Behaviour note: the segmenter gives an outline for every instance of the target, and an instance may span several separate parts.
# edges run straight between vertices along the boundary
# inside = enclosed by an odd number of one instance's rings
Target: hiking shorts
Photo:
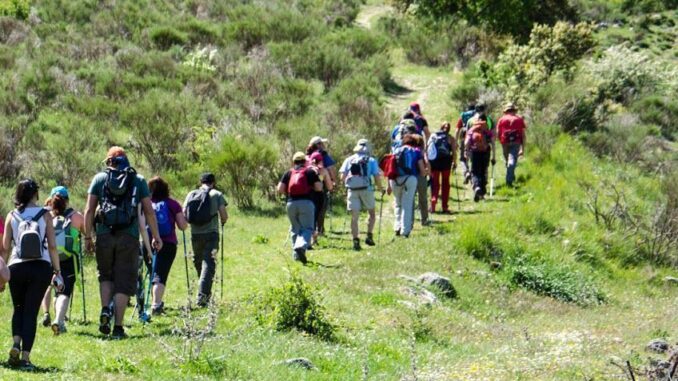
[[[138,257],[140,248],[138,239],[124,232],[117,232],[117,234],[105,233],[97,235],[95,253],[97,264],[98,278],[99,282],[109,281],[114,283],[114,294],[123,294],[131,296],[135,295],[137,286],[137,279],[139,263]]]
[[[374,193],[374,191],[368,189],[354,190],[348,189],[347,202],[347,209],[350,211],[359,211],[363,209],[370,210],[375,209],[376,203]]]

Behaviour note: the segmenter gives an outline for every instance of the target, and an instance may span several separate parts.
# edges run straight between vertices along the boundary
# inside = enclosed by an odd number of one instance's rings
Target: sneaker
[[[446,208],[447,209],[443,209],[442,212],[442,214],[446,214],[447,215],[451,214],[451,211],[450,210]]]
[[[157,307],[153,307],[151,311],[151,315],[154,316],[164,315],[165,313],[164,306],[164,302],[160,302],[162,303],[158,306]]]
[[[45,327],[49,327],[51,323],[51,317],[49,312],[45,312],[43,315],[42,324]]]
[[[365,239],[365,244],[369,246],[375,246],[375,240],[374,242],[372,233],[368,233],[367,236],[366,241]]]
[[[128,338],[127,334],[125,332],[123,327],[121,326],[116,326],[118,325],[114,326],[111,338],[115,340],[119,340]]]
[[[201,308],[204,308],[208,306],[210,297],[209,296],[209,295],[202,294],[198,294],[197,302],[196,305]]]
[[[28,360],[21,360],[19,364],[19,369],[23,371],[31,372],[36,370],[36,367]]]
[[[51,325],[51,329],[54,335],[57,336],[61,333],[60,332],[59,324],[55,322]]]
[[[466,172],[465,175],[464,180],[464,184],[466,185],[470,183],[471,179],[471,174],[470,172]]]
[[[354,238],[353,241],[353,250],[358,251],[362,250],[361,249],[360,243],[360,239],[358,238]]]
[[[111,331],[110,326],[111,316],[111,312],[109,308],[107,307],[103,307],[100,316],[100,323],[99,330],[102,334],[107,335],[109,335]]]
[[[431,220],[427,220],[422,222],[422,226],[430,226],[432,225],[432,221]]]
[[[474,202],[478,202],[482,197],[482,193],[480,188],[476,188],[474,191]]]
[[[294,250],[294,255],[293,257],[295,261],[298,261],[305,265],[307,264],[307,259],[305,254],[306,250],[302,248],[298,248]]]
[[[400,230],[396,230],[395,233],[396,236],[400,236],[401,235],[401,231]]]
[[[9,352],[8,366],[12,367],[19,367],[21,363],[20,356],[21,351],[19,347],[16,343],[15,345],[13,345]]]

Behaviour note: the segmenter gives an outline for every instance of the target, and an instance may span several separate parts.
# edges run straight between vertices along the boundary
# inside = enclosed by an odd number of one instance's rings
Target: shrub
[[[184,45],[188,41],[188,37],[185,33],[181,32],[174,28],[165,26],[161,26],[153,28],[148,35],[155,46],[162,50],[166,50],[170,49],[173,45]]]
[[[210,159],[210,165],[215,173],[219,174],[221,178],[225,179],[225,183],[230,195],[234,200],[236,205],[241,208],[250,209],[255,206],[255,191],[260,187],[266,187],[270,185],[271,179],[262,182],[258,174],[269,173],[268,169],[275,166],[278,154],[275,144],[268,139],[259,137],[252,130],[241,135],[229,134],[222,136],[216,150]]]
[[[667,139],[674,140],[678,138],[678,127],[675,122],[678,118],[678,102],[670,97],[665,97],[652,95],[641,99],[633,104],[632,110],[639,115],[640,119],[643,123],[656,125],[660,127],[662,135]]]
[[[30,11],[30,0],[0,0],[0,16],[7,16],[16,18],[24,20],[27,19]]]
[[[485,228],[481,227],[477,224],[468,224],[463,226],[457,244],[465,254],[469,255],[478,260],[486,262],[495,261],[501,261],[503,254],[497,243],[493,240],[492,236]]]
[[[535,264],[524,262],[510,267],[510,281],[515,285],[531,291],[537,294],[551,297],[564,302],[573,303],[584,306],[594,304],[600,304],[605,302],[607,298],[598,288],[592,280],[571,269],[558,265],[553,265],[544,263],[540,264]]]
[[[318,298],[314,289],[303,281],[299,275],[292,273],[289,281],[280,288],[269,291],[260,302],[259,311],[257,318],[260,323],[272,323],[275,329],[279,331],[288,331],[294,329],[313,335],[323,340],[332,341],[336,339],[335,328],[326,315],[325,310]]]

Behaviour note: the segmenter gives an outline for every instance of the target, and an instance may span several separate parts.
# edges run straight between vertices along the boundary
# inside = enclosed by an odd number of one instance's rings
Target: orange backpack
[[[471,151],[476,152],[487,152],[490,148],[490,141],[489,130],[486,122],[481,120],[476,120],[473,124],[472,128],[467,132],[470,136],[470,147]]]

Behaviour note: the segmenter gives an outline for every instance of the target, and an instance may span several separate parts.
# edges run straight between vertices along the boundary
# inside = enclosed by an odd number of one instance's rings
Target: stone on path
[[[316,369],[315,365],[308,359],[306,358],[300,357],[298,358],[292,358],[284,361],[284,364],[290,366],[294,366],[303,368],[307,370],[312,370]]]
[[[444,277],[439,274],[432,272],[428,272],[421,275],[418,279],[419,283],[437,288],[445,297],[450,298],[456,298],[457,292],[448,278]]]
[[[669,344],[666,340],[660,339],[655,339],[651,341],[650,342],[646,347],[647,350],[658,353],[663,353],[667,352],[669,348]]]

